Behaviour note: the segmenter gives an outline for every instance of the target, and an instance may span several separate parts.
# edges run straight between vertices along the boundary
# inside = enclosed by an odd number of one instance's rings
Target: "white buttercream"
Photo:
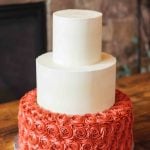
[[[47,53],[42,55],[36,59],[37,90],[37,103],[45,109],[55,112],[70,114],[80,114],[101,112],[102,111],[110,108],[114,104],[115,100],[115,91],[116,69],[116,59],[110,55],[105,53],[101,53],[102,15],[101,13],[95,11],[85,10],[62,10],[54,13],[53,18],[53,53]]]
[[[66,66],[77,66],[88,65],[96,63],[100,61],[101,57],[101,51],[102,21],[102,14],[98,12],[89,10],[80,10],[71,9],[67,10],[64,10],[58,11],[53,14],[53,61],[56,63]]]
[[[36,62],[37,80],[37,101],[40,106],[48,110],[56,112],[71,114],[76,114],[93,113],[102,111],[109,108],[114,104],[115,100],[115,89],[116,67],[116,59],[110,55],[106,54],[107,53],[102,53],[101,61],[99,63],[92,65],[76,67],[64,67],[58,64],[54,63],[52,57],[52,53],[47,53],[37,58]]]

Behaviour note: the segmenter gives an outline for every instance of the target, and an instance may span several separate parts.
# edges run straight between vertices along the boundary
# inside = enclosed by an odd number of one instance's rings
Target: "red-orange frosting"
[[[116,90],[116,103],[109,109],[103,112],[93,114],[77,115],[70,115],[57,113],[48,111],[41,108],[36,102],[36,90],[32,90],[26,94],[21,99],[19,107],[19,113],[18,117],[19,123],[19,150],[131,150],[132,146],[132,126],[133,122],[132,111],[132,105],[130,99],[125,94],[118,90]]]

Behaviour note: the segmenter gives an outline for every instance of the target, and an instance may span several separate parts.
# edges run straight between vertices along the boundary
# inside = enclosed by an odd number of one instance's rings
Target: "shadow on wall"
[[[45,18],[44,20],[45,14],[45,5],[42,1],[42,3],[31,4],[15,5],[0,6],[0,102],[5,102],[9,100],[13,100],[18,99],[27,91],[32,89],[36,87],[35,66],[35,58],[42,53],[46,52],[46,31]]]

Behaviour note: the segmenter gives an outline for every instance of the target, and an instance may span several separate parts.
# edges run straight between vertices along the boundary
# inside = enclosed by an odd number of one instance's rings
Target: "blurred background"
[[[103,13],[103,50],[112,54],[117,58],[118,64],[118,69],[117,76],[119,77],[134,74],[134,73],[150,71],[150,0],[111,0],[113,1],[107,0],[61,0],[63,1],[57,0],[53,0],[51,4],[51,12],[61,9],[73,8],[82,9],[89,9],[99,11]]]
[[[114,1],[106,0],[0,0],[0,102],[4,102],[20,98],[25,92],[36,87],[36,81],[35,58],[45,52],[52,50],[52,12],[63,9],[89,9],[99,11],[103,13],[103,51],[107,52],[113,55],[117,58],[117,78],[128,76],[139,73],[150,72],[150,0],[112,0]]]

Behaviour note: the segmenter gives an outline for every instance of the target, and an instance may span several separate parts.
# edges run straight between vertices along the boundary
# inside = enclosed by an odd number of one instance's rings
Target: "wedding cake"
[[[88,10],[81,10],[71,9],[58,11],[53,14],[53,52],[49,52],[39,56],[36,60],[37,89],[30,91],[22,97],[20,102],[18,119],[19,123],[19,150],[131,150],[132,144],[132,107],[129,97],[120,91],[115,89],[116,75],[116,59],[107,53],[101,52],[102,30],[102,14],[99,12]]]

